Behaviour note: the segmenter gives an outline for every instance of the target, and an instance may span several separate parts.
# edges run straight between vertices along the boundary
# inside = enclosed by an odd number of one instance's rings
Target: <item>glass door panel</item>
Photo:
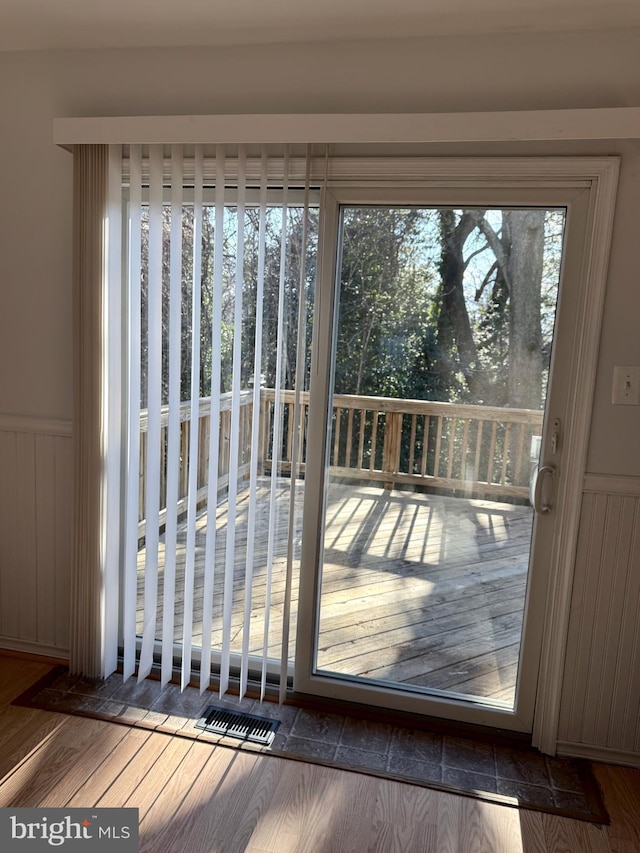
[[[322,559],[318,593],[314,674],[375,686],[470,701],[509,710],[515,706],[534,514],[529,497],[531,477],[540,449],[565,228],[565,208],[348,206],[340,207],[337,297],[331,374]]]

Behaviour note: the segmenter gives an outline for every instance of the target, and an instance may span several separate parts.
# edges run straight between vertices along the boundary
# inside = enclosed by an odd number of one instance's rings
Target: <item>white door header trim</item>
[[[54,144],[66,147],[76,144],[231,143],[368,143],[493,142],[614,139],[640,139],[640,108],[618,108],[450,113],[354,114],[276,114],[82,117],[55,118],[53,124]]]

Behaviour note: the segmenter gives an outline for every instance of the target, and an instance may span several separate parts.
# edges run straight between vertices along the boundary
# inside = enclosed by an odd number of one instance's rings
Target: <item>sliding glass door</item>
[[[570,351],[574,305],[584,236],[585,208],[581,191],[533,190],[392,190],[343,188],[327,199],[325,228],[336,236],[326,252],[317,338],[318,371],[312,388],[311,409],[320,424],[309,440],[319,445],[314,496],[307,476],[302,619],[299,625],[296,687],[302,691],[524,730],[530,730],[540,648],[542,610],[553,543],[555,479],[560,468],[569,365],[560,353]]]
[[[572,555],[565,515],[578,493],[578,448],[586,446],[586,409],[573,418],[586,356],[582,338],[596,285],[582,277],[590,258],[587,236],[596,233],[597,178],[587,182],[578,162],[312,158],[236,147],[132,146],[124,163],[123,300],[125,333],[120,637],[124,674],[144,679],[155,666],[165,684],[178,673],[183,687],[198,673],[201,688],[246,692],[250,683],[264,696],[269,682],[307,693],[525,731],[531,731],[549,591]]]

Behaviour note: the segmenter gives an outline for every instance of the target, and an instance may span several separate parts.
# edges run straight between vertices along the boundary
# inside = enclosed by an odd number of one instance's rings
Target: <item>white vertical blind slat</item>
[[[138,675],[139,680],[145,679],[152,669],[157,622],[160,490],[161,393],[162,373],[162,201],[162,147],[152,146],[150,152],[149,229],[148,310],[147,408],[148,412],[145,511],[145,574],[144,619]]]
[[[286,271],[289,167],[289,152],[285,147],[281,216],[281,241],[276,346],[276,375],[275,379],[271,477],[269,518],[267,548],[266,583],[266,601],[270,603],[272,592],[273,568],[278,522],[277,493],[277,485],[282,438],[282,406],[281,402],[283,353],[285,346],[285,335],[284,318]],[[264,700],[268,665],[268,653],[270,622],[270,609],[266,608],[265,613],[260,698]]]
[[[211,633],[213,618],[213,596],[215,573],[217,532],[216,527],[216,513],[218,502],[218,482],[220,451],[220,400],[222,351],[220,330],[222,326],[222,284],[224,260],[224,207],[225,185],[225,149],[219,145],[216,150],[215,223],[213,257],[213,301],[211,327],[212,331],[211,350],[211,425],[209,435],[209,459],[207,505],[207,533],[205,543],[203,603],[202,608],[202,645],[200,663],[200,693],[204,692],[211,683]]]
[[[299,279],[295,387],[293,424],[288,427],[293,431],[287,547],[287,559],[282,629],[279,701],[284,703],[288,684],[288,669],[290,622],[293,576],[295,529],[297,509],[296,492],[301,437],[301,395],[303,388],[306,357],[305,347],[306,333],[306,256],[308,236],[309,193],[310,175],[310,150],[308,146],[305,179],[302,238]]]
[[[181,303],[182,293],[182,190],[183,154],[181,146],[173,145],[171,155],[171,215],[169,275],[169,369],[166,504],[165,555],[163,586],[163,614],[161,686],[166,685],[172,678],[175,617],[176,553],[177,547],[177,508],[179,495],[180,443]]]
[[[261,175],[259,213],[258,270],[257,277],[255,318],[253,392],[249,500],[246,562],[245,567],[245,594],[240,685],[239,696],[242,700],[246,693],[248,678],[250,633],[254,559],[254,545],[256,534],[256,523],[258,480],[258,468],[261,404],[262,341],[264,292],[266,249],[267,177],[267,157],[263,150],[261,165]],[[265,611],[270,608],[270,599],[265,599]]]
[[[220,679],[220,696],[226,694],[229,684],[231,619],[232,615],[234,575],[236,551],[236,527],[240,425],[240,399],[244,273],[245,202],[246,194],[246,151],[241,146],[238,156],[237,225],[233,344],[232,395],[230,447],[229,454],[229,477],[227,517],[227,532],[224,587],[222,653]]]
[[[222,311],[224,245],[225,165],[225,154],[223,146],[217,146],[216,157],[213,306],[212,311],[211,401],[207,512],[208,516],[205,551],[203,591],[203,621],[200,678],[200,691],[204,692],[211,683],[212,624],[217,533],[216,524],[216,513],[218,497],[219,458],[220,448],[220,414]]]
[[[104,452],[106,481],[105,507],[107,520],[118,518],[120,513],[121,426],[122,358],[122,150],[120,145],[110,145],[109,150],[106,255],[106,272],[107,290],[104,316],[106,325],[104,338],[108,351],[105,363],[107,374],[103,381],[103,405],[106,416],[106,428]],[[120,531],[118,524],[105,523],[103,605],[103,676],[107,677],[118,668],[118,622],[112,617],[119,607]]]
[[[187,538],[184,589],[184,612],[182,650],[181,689],[185,689],[189,682],[191,673],[192,634],[193,628],[193,602],[196,548],[196,523],[198,480],[199,426],[200,369],[201,284],[202,272],[202,228],[203,206],[203,155],[201,146],[196,146],[195,155],[193,247],[192,307],[192,327],[191,400],[189,450],[188,497],[187,506]]]
[[[136,665],[136,628],[138,545],[139,474],[140,470],[140,389],[141,315],[141,267],[142,263],[141,234],[141,147],[133,144],[130,149],[130,166],[128,220],[128,309],[129,316],[127,357],[128,369],[127,481],[125,500],[125,543],[123,593],[123,679],[127,679],[134,674]]]

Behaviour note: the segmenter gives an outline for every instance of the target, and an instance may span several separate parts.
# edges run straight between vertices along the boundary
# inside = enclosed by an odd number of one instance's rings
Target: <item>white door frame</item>
[[[550,572],[536,591],[535,613],[546,615],[539,623],[535,667],[540,677],[517,687],[527,693],[528,714],[522,719],[513,712],[442,698],[417,697],[394,689],[374,688],[387,707],[532,732],[533,743],[547,753],[555,752],[582,486],[586,456],[618,172],[618,157],[595,158],[335,159],[329,162],[322,209],[320,252],[318,266],[311,409],[308,447],[326,447],[330,336],[336,297],[335,264],[338,248],[329,235],[337,233],[339,202],[352,203],[388,198],[390,190],[402,188],[406,204],[428,195],[428,204],[447,203],[445,189],[464,189],[464,206],[496,203],[495,196],[507,192],[510,204],[524,204],[542,190],[549,206],[567,206],[569,242],[573,223],[580,218],[581,244],[572,248],[570,275],[579,277],[579,285],[572,288],[576,298],[570,309],[573,326],[570,352],[564,352],[563,422],[564,450],[554,501],[564,510],[545,520],[549,538]],[[307,453],[307,496],[305,510],[294,689],[301,692],[354,700],[353,686],[312,673],[322,543],[323,485],[326,468],[325,453]],[[357,701],[366,702],[372,687],[356,685]]]

